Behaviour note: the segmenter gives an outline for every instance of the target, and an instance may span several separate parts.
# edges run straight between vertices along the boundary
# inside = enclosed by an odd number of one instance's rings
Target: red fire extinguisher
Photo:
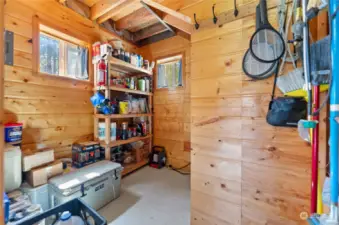
[[[102,61],[101,59],[98,65],[98,71],[97,75],[98,73],[97,85],[100,86],[106,85],[106,73],[107,67],[105,62],[106,61],[102,59]]]

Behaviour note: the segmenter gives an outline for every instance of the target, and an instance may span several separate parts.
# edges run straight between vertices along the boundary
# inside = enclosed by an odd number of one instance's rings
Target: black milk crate
[[[31,225],[39,222],[39,221],[53,217],[54,222],[51,224],[55,224],[59,219],[61,215],[64,211],[69,211],[72,215],[73,216],[77,216],[81,217],[86,225],[107,225],[107,222],[105,218],[104,218],[79,198],[76,198],[66,203],[59,205],[58,206],[40,214],[34,217],[24,221],[18,224],[19,225]]]

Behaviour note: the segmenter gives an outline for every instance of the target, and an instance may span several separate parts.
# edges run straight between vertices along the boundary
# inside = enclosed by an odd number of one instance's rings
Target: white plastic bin
[[[7,147],[5,148],[4,159],[4,173],[5,192],[10,192],[20,187],[20,186],[22,182],[22,162],[21,164],[22,154],[20,148],[16,146],[17,147]]]
[[[28,195],[30,199],[33,204],[38,204],[42,207],[43,211],[48,211],[46,210],[50,209],[49,204],[49,195],[48,190],[49,192],[48,184],[45,184],[34,188],[27,183],[26,182],[22,184],[20,188],[22,192]]]

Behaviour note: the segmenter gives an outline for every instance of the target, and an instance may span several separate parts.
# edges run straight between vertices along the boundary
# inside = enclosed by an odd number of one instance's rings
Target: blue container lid
[[[65,221],[69,220],[72,216],[72,214],[68,211],[66,211],[62,213],[60,219],[61,221]]]

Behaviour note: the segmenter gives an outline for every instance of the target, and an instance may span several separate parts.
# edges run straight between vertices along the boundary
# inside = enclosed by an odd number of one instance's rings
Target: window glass
[[[83,79],[88,79],[87,66],[87,59],[88,51],[86,48],[67,43],[66,45],[67,63],[66,61],[67,69],[67,75],[74,78]]]
[[[79,79],[88,80],[88,49],[85,47],[77,45],[42,32],[40,34],[40,72],[53,75],[62,76]]]
[[[40,34],[40,70],[41,72],[50,74],[55,75],[59,75],[59,58],[60,50],[59,52],[60,45],[59,40],[55,39],[52,38],[43,34]]]
[[[157,70],[158,68],[157,75],[157,88],[171,88],[183,86],[182,82],[182,60],[180,56],[180,58],[176,57],[176,59],[167,61],[163,59],[164,60],[159,60],[157,63]]]

